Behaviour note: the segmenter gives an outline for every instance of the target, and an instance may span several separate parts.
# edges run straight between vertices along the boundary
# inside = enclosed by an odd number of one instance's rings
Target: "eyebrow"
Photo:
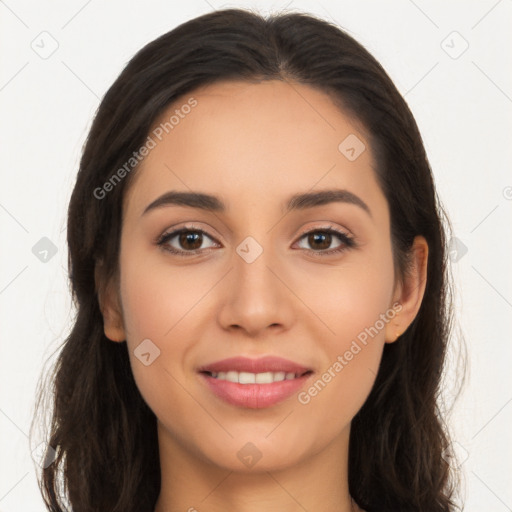
[[[351,204],[355,205],[359,207],[371,216],[371,211],[367,204],[359,197],[350,191],[342,189],[333,189],[314,192],[300,193],[291,196],[285,205],[285,213],[296,210],[302,210],[337,202]],[[213,212],[225,212],[226,206],[221,199],[213,195],[197,192],[169,191],[160,196],[148,205],[145,209],[142,215],[144,215],[150,211],[158,208],[175,205],[201,209]]]

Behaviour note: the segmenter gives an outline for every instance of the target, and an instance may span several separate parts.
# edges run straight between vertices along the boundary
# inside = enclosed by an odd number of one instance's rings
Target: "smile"
[[[250,384],[269,384],[286,380],[292,380],[304,375],[292,372],[274,372],[254,373],[248,372],[228,371],[226,372],[205,372],[215,379],[223,380],[228,382],[237,383],[245,385]]]

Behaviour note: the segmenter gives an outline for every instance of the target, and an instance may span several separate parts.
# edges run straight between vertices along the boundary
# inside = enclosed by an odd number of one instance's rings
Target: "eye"
[[[156,244],[166,251],[179,256],[191,256],[199,253],[206,249],[220,246],[220,244],[207,234],[204,230],[191,226],[185,227],[162,234]],[[318,228],[304,233],[299,239],[299,248],[304,249],[315,256],[326,256],[341,252],[356,245],[354,239],[346,233],[336,230],[330,226],[325,228]],[[303,247],[303,243],[309,244],[311,248]],[[203,245],[208,239],[211,243],[206,246]],[[334,241],[337,245],[332,246]]]
[[[339,253],[347,249],[355,246],[355,241],[351,236],[344,232],[333,229],[330,225],[329,227],[312,230],[305,233],[299,239],[310,245],[311,249],[303,246],[299,247],[307,250],[317,256],[331,255],[335,253]],[[332,242],[337,242],[336,246],[332,247]]]
[[[168,233],[164,233],[157,241],[157,245],[161,246],[163,250],[179,255],[189,255],[194,254],[204,249],[208,249],[220,245],[212,239],[206,232],[200,229],[192,227],[185,227]],[[206,238],[214,243],[205,247],[203,245]]]

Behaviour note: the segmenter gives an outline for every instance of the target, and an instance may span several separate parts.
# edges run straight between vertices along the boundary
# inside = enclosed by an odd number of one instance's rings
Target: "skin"
[[[364,403],[375,380],[384,344],[394,342],[413,320],[423,298],[428,250],[425,240],[417,236],[411,254],[411,273],[400,280],[393,265],[388,204],[376,179],[371,149],[361,126],[336,108],[327,95],[306,85],[269,81],[258,83],[224,82],[197,89],[192,95],[199,104],[146,156],[126,195],[121,239],[119,282],[109,282],[100,295],[106,336],[113,341],[127,341],[133,373],[140,392],[157,417],[162,483],[156,512],[201,511],[236,512],[321,510],[327,512],[358,510],[349,498],[347,464],[351,420]],[[300,404],[296,395],[267,409],[244,409],[222,402],[205,387],[196,370],[201,365],[236,355],[255,358],[264,355],[279,355],[315,370],[305,390],[344,353],[363,330],[372,325],[397,302],[402,308],[308,404]],[[282,205],[292,194],[333,188],[350,190],[368,205],[371,215],[355,204],[337,202],[283,214]],[[227,205],[226,212],[210,212],[185,206],[168,205],[143,213],[146,206],[169,190],[205,192],[220,197]],[[177,237],[167,243],[178,249],[200,247],[201,254],[182,257],[166,252],[154,242],[160,235],[191,222],[207,233],[195,246],[181,246]],[[302,234],[331,226],[352,236],[357,246],[323,257],[313,254],[341,246],[335,235],[322,246]],[[367,147],[355,161],[349,161],[337,146],[350,134],[355,134]],[[133,354],[139,343],[148,338],[160,349],[160,356],[147,367]],[[264,252],[249,264],[235,250],[248,235],[255,239]],[[250,469],[236,455],[248,442],[255,444],[262,458]],[[155,126],[187,101],[188,97],[169,108]]]

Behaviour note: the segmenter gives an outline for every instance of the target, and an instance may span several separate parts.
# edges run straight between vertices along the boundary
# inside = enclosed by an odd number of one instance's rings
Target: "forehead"
[[[149,200],[168,190],[183,190],[192,189],[224,196],[228,205],[238,201],[246,206],[248,200],[256,203],[296,192],[319,188],[341,187],[366,196],[379,195],[380,191],[375,179],[375,166],[363,127],[341,111],[326,93],[306,85],[273,80],[255,83],[241,82],[222,82],[201,87],[175,101],[155,122],[149,134],[155,145],[137,169],[126,198],[127,204],[140,211]]]

